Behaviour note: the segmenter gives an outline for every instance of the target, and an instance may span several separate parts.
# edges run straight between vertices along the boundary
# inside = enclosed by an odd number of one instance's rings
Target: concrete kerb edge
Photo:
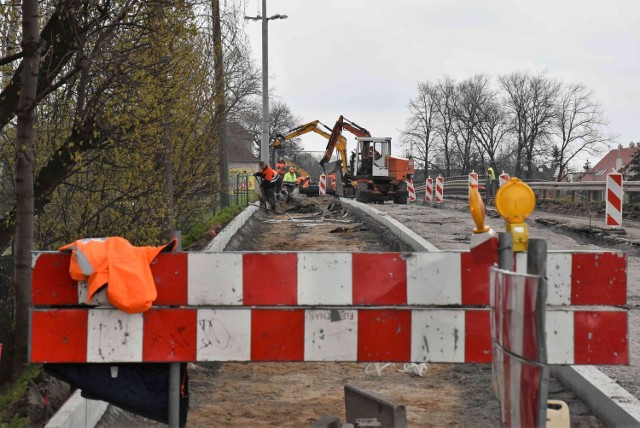
[[[46,424],[45,428],[82,427],[94,427],[99,421],[106,410],[109,404],[106,402],[98,400],[89,400],[82,397],[80,390],[76,390],[64,403],[58,411]]]
[[[231,239],[236,233],[253,214],[260,208],[255,205],[249,205],[226,226],[204,249],[205,252],[222,252]]]
[[[381,222],[385,226],[389,229],[405,243],[411,247],[414,251],[427,252],[439,252],[442,251],[423,238],[413,232],[397,220],[378,210],[366,204],[342,197],[339,202],[346,204],[362,211]]]
[[[609,426],[640,426],[640,401],[594,366],[551,366],[551,374],[559,379],[573,390],[584,402],[588,404],[595,414]]]

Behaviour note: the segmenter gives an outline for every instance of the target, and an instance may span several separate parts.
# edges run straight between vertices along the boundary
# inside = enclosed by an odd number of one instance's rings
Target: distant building
[[[230,176],[234,176],[238,174],[252,174],[257,171],[259,159],[252,151],[252,147],[253,141],[250,133],[239,124],[234,122],[227,123],[227,159],[229,172]]]
[[[632,142],[625,148],[620,144],[617,149],[613,149],[598,162],[591,170],[586,172],[581,179],[580,182],[591,181],[606,181],[607,174],[614,171],[624,174],[628,171],[629,165],[640,149],[639,144]]]

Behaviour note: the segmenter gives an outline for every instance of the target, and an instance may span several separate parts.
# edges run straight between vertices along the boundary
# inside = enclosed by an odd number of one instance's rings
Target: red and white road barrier
[[[621,173],[610,173],[607,175],[606,186],[606,191],[607,195],[606,204],[606,225],[613,228],[620,227],[622,223],[622,212],[623,190],[623,178]]]
[[[433,180],[430,176],[426,179],[425,196],[425,202],[429,203],[433,202]]]
[[[292,305],[489,305],[490,283],[488,268],[498,261],[495,255],[469,252],[411,253],[409,257],[399,253],[300,252],[296,253],[220,253],[191,252],[160,255],[151,267],[158,296],[154,305],[261,306]],[[622,252],[549,252],[547,259],[548,295],[547,302],[552,305],[625,305],[627,296],[626,254]],[[85,304],[87,295],[86,284],[73,282],[68,273],[70,255],[61,253],[45,252],[36,254],[33,273],[32,300],[35,306],[56,306]],[[94,304],[108,304],[103,290],[94,297]],[[526,264],[526,253],[517,256],[517,272]],[[265,286],[265,272],[269,272],[268,281],[269,287]]]
[[[444,180],[442,176],[438,176],[436,179],[435,196],[435,202],[437,203],[441,203],[443,202],[444,192]]]
[[[326,185],[327,177],[327,176],[323,174],[319,176],[319,195],[322,196],[326,195],[327,183]]]
[[[505,184],[510,181],[510,175],[506,173],[503,171],[499,176],[499,186],[501,187]]]
[[[414,185],[412,180],[411,179],[407,179],[408,201],[411,202],[415,202],[417,199]]]
[[[327,361],[446,362],[489,363],[491,359],[490,309],[432,308],[413,309],[363,308],[312,309],[301,307],[277,308],[227,308],[153,308],[143,313],[128,314],[116,309],[35,309],[32,314],[31,362],[170,362],[207,361]],[[626,311],[582,311],[562,310],[552,322],[547,327],[547,341],[550,351],[549,364],[628,364]]]
[[[86,303],[86,283],[73,281],[68,274],[70,255],[56,252],[35,253],[33,262],[31,356],[33,362],[236,361],[388,361],[489,362],[491,358],[490,318],[490,267],[497,262],[497,251],[485,241],[470,252],[410,253],[324,253],[312,252],[286,253],[189,253],[160,254],[151,267],[158,296],[151,310],[130,315],[109,306],[102,291],[90,302],[101,307],[77,307]],[[626,311],[622,310],[577,310],[554,309],[547,317],[549,362],[560,364],[618,364],[628,360]],[[549,301],[568,301],[574,305],[624,305],[626,301],[626,257],[624,253],[588,253],[558,253],[548,258]]]

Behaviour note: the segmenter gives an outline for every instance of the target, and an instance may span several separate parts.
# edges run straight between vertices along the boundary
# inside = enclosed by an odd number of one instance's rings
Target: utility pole
[[[276,19],[287,19],[287,15],[283,15],[277,14],[267,18],[266,4],[266,0],[262,0],[262,14],[255,17],[246,16],[243,18],[250,20],[260,20],[262,23],[262,128],[260,150],[260,160],[269,164],[269,103],[268,80],[268,21]]]

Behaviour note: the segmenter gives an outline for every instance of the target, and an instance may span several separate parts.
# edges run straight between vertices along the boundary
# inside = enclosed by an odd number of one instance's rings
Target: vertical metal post
[[[513,271],[514,266],[513,243],[513,238],[511,233],[503,232],[499,232],[498,235],[499,242],[498,246],[499,254],[499,268],[504,270]]]
[[[547,241],[540,239],[531,239],[528,241],[527,258],[527,273],[539,276],[536,300],[535,317],[538,348],[538,362],[542,365],[539,388],[538,415],[539,427],[545,426],[547,407],[549,372],[549,368],[547,364],[547,356],[545,327],[547,287],[546,273],[547,255]]]
[[[169,363],[169,372],[168,417],[168,424],[169,428],[179,428],[180,404],[180,363]],[[177,251],[182,251],[181,232],[176,230],[176,237],[178,242],[177,247]]]
[[[262,89],[263,93],[262,96],[263,110],[261,143],[260,148],[260,160],[266,163],[269,163],[269,153],[268,149],[269,141],[269,119],[268,66],[268,24],[266,4],[266,0],[262,0]]]
[[[168,415],[169,419],[168,422],[169,428],[179,428],[179,414],[180,392],[180,363],[169,363],[169,380]]]

